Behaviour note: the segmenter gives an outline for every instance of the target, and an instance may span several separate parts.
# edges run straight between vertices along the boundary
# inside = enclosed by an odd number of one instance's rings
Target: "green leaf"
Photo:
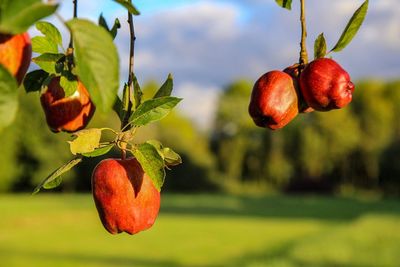
[[[145,173],[150,177],[158,191],[160,191],[165,179],[165,168],[164,161],[158,153],[155,147],[149,143],[145,143],[139,145],[136,149],[132,151],[133,154],[138,161],[142,167]]]
[[[36,27],[50,42],[55,43],[61,46],[62,46],[62,37],[58,29],[52,24],[48,22],[42,21],[36,23]]]
[[[331,51],[338,52],[342,50],[349,44],[356,34],[361,26],[364,20],[367,13],[369,0],[366,0],[356,11],[346,26],[346,27],[338,41],[334,47]]]
[[[92,128],[94,129],[87,129],[79,131],[73,134],[73,135],[77,137],[72,141],[69,141],[71,153],[75,155],[78,154],[89,153],[95,151],[96,148],[99,148],[102,131],[103,130],[96,128]]]
[[[40,91],[42,87],[43,83],[49,76],[49,74],[43,70],[35,70],[31,72],[30,72],[26,75],[23,83],[25,90],[27,93],[31,92]]]
[[[113,109],[117,114],[120,120],[122,121],[124,117],[123,103],[119,97],[116,97],[115,102],[113,106]]]
[[[78,19],[74,19],[67,22],[67,25],[72,33],[74,44],[74,49],[78,76],[88,90],[96,106],[105,112],[109,111],[115,102],[116,97],[119,85],[119,62],[117,50],[109,33],[103,28],[94,24],[90,21]]]
[[[119,22],[118,18],[115,19],[114,24],[111,30],[110,29],[103,15],[101,14],[99,18],[98,24],[101,26],[107,31],[111,34],[111,35],[114,40],[117,34],[118,29],[122,28],[121,27],[120,20]]]
[[[174,166],[178,165],[182,163],[182,159],[181,159],[180,155],[173,151],[171,148],[165,147],[157,140],[150,140],[145,143],[151,144],[156,150],[163,159],[165,163],[165,165],[170,166]]]
[[[156,140],[149,140],[145,142],[153,146],[157,151],[161,158],[165,161],[163,151],[163,146],[160,141]]]
[[[1,6],[0,15],[1,13],[0,22],[0,32],[5,33],[18,34],[27,31],[29,27],[38,21],[54,13],[58,7],[58,4],[48,3],[44,3],[40,0],[30,0],[20,1],[11,0],[7,1],[2,1]]]
[[[324,35],[322,32],[317,38],[315,41],[314,46],[314,59],[316,59],[325,57],[327,50],[326,39],[325,41]]]
[[[32,44],[32,51],[36,53],[43,54],[47,53],[54,54],[58,54],[58,47],[56,43],[51,42],[47,37],[41,36],[36,36],[31,39]]]
[[[162,143],[160,141],[156,140],[149,140],[147,141],[146,142],[146,143],[151,144],[159,153],[161,157],[164,157],[162,153],[161,153],[163,148]]]
[[[131,104],[130,90],[130,86],[129,88],[128,84],[125,84],[124,86],[122,102],[122,110],[124,113],[125,114],[128,112],[130,104]]]
[[[178,165],[182,163],[182,160],[179,154],[174,151],[170,148],[166,147],[167,148],[163,148],[162,152],[164,156],[164,160],[166,165],[169,166],[174,166]]]
[[[138,82],[137,78],[135,74],[133,74],[133,82],[134,94],[135,104],[135,108],[138,108],[142,102],[142,99],[143,93],[141,89],[140,84]]]
[[[35,63],[42,69],[46,72],[50,74],[55,74],[59,72],[58,67],[57,69],[57,64],[61,59],[66,57],[62,54],[45,53],[35,58],[32,58],[32,61]]]
[[[113,0],[113,1],[118,3],[127,9],[131,14],[136,15],[140,15],[140,13],[134,5],[128,0]]]
[[[160,97],[162,98],[151,99],[144,102],[138,107],[132,115],[130,119],[131,123],[135,126],[142,126],[152,122],[160,120],[169,114],[170,112],[182,99],[174,97]]]
[[[18,86],[16,81],[12,75],[0,64],[0,131],[5,127],[12,123],[16,115],[18,106]]]
[[[114,40],[117,35],[118,29],[122,28],[121,27],[121,26],[120,22],[118,18],[116,18],[114,22],[114,24],[111,30],[110,31],[111,35],[113,38]]]
[[[72,96],[77,90],[78,88],[78,82],[75,76],[71,74],[72,73],[65,71],[67,72],[63,72],[61,77],[60,78],[60,85],[63,89],[66,97]]]
[[[46,189],[52,189],[57,187],[61,184],[63,179],[62,178],[60,175],[59,177],[58,177],[51,181],[43,185],[43,188]]]
[[[289,10],[291,10],[291,8],[292,0],[275,0],[278,5]]]
[[[98,24],[104,28],[105,30],[109,32],[110,30],[108,25],[102,13],[101,13],[99,17]]]
[[[123,96],[122,101],[117,97],[113,107],[113,110],[117,113],[119,118],[120,118],[121,122],[125,122],[130,117],[132,110],[129,115],[128,113],[131,105],[130,94],[130,87],[125,82],[123,92]]]
[[[36,194],[41,190],[39,189],[49,187],[53,186],[58,183],[56,182],[58,181],[54,182],[59,176],[68,171],[78,164],[83,160],[82,156],[78,156],[60,167],[53,172],[40,183],[34,190],[32,194]]]
[[[97,148],[92,152],[87,153],[83,153],[81,154],[85,157],[96,157],[101,156],[108,153],[114,146],[114,144],[110,144],[103,147]]]
[[[167,79],[157,92],[153,98],[157,98],[166,96],[170,96],[172,92],[173,88],[173,79],[172,74],[169,74]]]

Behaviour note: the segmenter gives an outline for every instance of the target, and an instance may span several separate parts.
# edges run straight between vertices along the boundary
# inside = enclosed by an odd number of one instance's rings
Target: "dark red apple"
[[[256,82],[253,89],[249,106],[249,113],[258,127],[267,127],[273,130],[282,128],[288,124],[291,120],[297,116],[298,112],[298,98],[293,78],[288,74],[284,72],[275,70],[267,73],[260,77]]]
[[[72,96],[66,97],[64,91],[60,85],[60,77],[54,77],[49,84],[47,89],[40,97],[41,102],[46,118],[48,125],[53,132],[61,132],[59,131],[74,132],[80,130],[86,127],[93,115],[95,110],[95,107],[91,100],[88,92],[82,83],[78,80],[78,89]]]
[[[155,187],[149,176],[145,173],[136,159],[132,158],[127,160],[113,159],[107,159],[100,162],[95,168],[92,175],[92,191],[95,203],[102,223],[106,230],[112,234],[126,232],[129,234],[135,234],[151,227],[154,223],[158,214],[160,206],[160,193]]]
[[[15,35],[4,34],[0,34],[0,62],[16,79],[20,85],[29,67],[31,59],[32,54],[32,50],[31,41],[28,33],[24,33]]]
[[[299,72],[300,74],[299,68],[299,64],[296,63],[291,66],[288,67],[283,70],[286,74],[287,73],[293,78],[296,90],[297,94],[298,92],[298,96],[299,112],[302,113],[309,113],[314,111],[314,109],[309,106],[305,101],[299,86]]]
[[[320,58],[309,63],[301,73],[300,78],[300,88],[303,96],[308,105],[319,111],[328,111],[334,109],[339,109],[344,107],[352,101],[352,95],[354,91],[354,85],[351,81],[349,74],[337,63],[334,60],[326,58]]]

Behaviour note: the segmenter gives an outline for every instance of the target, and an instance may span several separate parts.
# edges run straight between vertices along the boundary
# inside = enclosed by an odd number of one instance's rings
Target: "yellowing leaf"
[[[100,146],[101,133],[101,129],[95,128],[91,129],[88,129],[82,130],[74,134],[76,137],[73,141],[69,141],[71,153],[75,155],[77,154],[81,154],[93,152],[94,150]]]

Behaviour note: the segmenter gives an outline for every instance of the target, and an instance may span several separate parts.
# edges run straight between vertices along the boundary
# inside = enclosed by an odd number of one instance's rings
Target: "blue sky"
[[[199,125],[206,128],[212,120],[218,96],[224,86],[239,78],[254,80],[267,71],[275,69],[282,69],[298,60],[300,31],[299,20],[299,1],[293,1],[293,11],[288,11],[278,7],[273,0],[137,0],[133,2],[143,14],[135,18],[137,38],[136,53],[136,73],[142,83],[150,79],[155,79],[161,83],[170,71],[174,74],[176,94],[185,98],[180,108]],[[350,74],[354,80],[369,77],[392,79],[400,76],[400,0],[371,0],[368,15],[359,33],[353,41],[343,52],[332,55]],[[308,45],[310,56],[312,55],[313,42],[320,32],[324,32],[330,49],[334,44],[354,11],[362,4],[364,0],[307,0]],[[97,1],[79,0],[79,16],[95,20],[102,11],[110,24],[117,16],[124,25],[115,41],[120,51],[121,71],[121,82],[126,75],[129,35],[126,23],[126,11],[117,4],[108,0]],[[66,19],[70,18],[72,0],[64,0],[59,12]]]

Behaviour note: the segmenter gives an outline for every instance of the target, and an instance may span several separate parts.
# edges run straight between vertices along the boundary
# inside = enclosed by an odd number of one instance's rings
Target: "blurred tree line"
[[[365,80],[357,83],[353,102],[346,108],[326,113],[320,112],[301,114],[285,128],[275,132],[254,127],[246,112],[252,84],[245,81],[236,82],[227,87],[220,99],[218,111],[211,141],[221,179],[225,179],[228,184],[239,184],[248,183],[273,187],[285,191],[298,191],[331,192],[355,188],[379,191],[391,195],[400,195],[400,81],[388,82]]]
[[[357,84],[353,102],[347,108],[327,113],[316,112],[300,115],[284,129],[277,131],[272,131],[256,127],[248,115],[247,108],[252,85],[249,81],[241,80],[228,85],[220,96],[215,121],[209,133],[204,133],[198,130],[193,123],[182,114],[176,111],[160,122],[139,130],[137,138],[138,143],[143,137],[158,139],[181,154],[184,163],[168,171],[164,190],[180,192],[221,190],[236,191],[248,188],[261,191],[274,190],[289,192],[303,191],[322,192],[335,192],[347,189],[365,189],[378,191],[390,195],[400,195],[400,82],[362,81]],[[69,147],[66,141],[70,139],[70,134],[53,134],[47,127],[37,94],[29,94],[21,93],[20,111],[14,124],[0,133],[2,143],[0,157],[0,192],[21,191],[30,191],[43,179],[57,167],[70,159]],[[106,157],[119,157],[120,151],[113,151],[102,158],[86,160],[63,177],[64,181],[62,185],[57,191],[89,191],[91,171],[100,160]],[[119,127],[117,117],[113,114],[105,115],[97,112],[89,127]],[[153,94],[159,86],[151,81],[144,86],[145,97]]]

